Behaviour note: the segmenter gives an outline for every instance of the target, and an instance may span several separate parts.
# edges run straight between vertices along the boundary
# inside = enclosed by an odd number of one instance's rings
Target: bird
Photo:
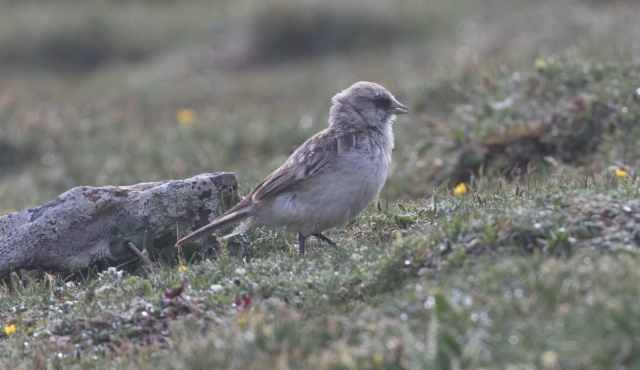
[[[345,225],[374,200],[385,183],[394,145],[392,126],[397,114],[406,114],[410,111],[382,86],[372,82],[360,81],[333,96],[329,117],[329,127],[312,136],[292,153],[285,163],[252,189],[240,202],[209,224],[181,238],[175,245],[179,246],[237,224],[242,223],[225,239],[255,227],[265,227],[269,229],[284,228],[286,232],[298,233],[299,254],[304,256],[306,239],[313,236],[335,247],[335,242],[321,232],[328,229]]]

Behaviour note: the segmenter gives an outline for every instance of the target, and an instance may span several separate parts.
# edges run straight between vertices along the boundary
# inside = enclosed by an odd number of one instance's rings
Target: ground
[[[296,235],[252,229],[242,254],[230,247],[216,258],[163,260],[153,272],[135,268],[139,261],[73,275],[21,270],[3,280],[0,301],[0,368],[208,368],[356,368],[531,369],[636,368],[640,362],[640,256],[640,207],[638,183],[640,92],[639,6],[633,1],[458,1],[350,2],[300,2],[285,0],[266,5],[259,1],[179,2],[0,2],[0,214],[40,205],[73,186],[125,185],[218,171],[235,171],[244,193],[283,162],[296,146],[326,125],[331,96],[359,80],[372,80],[388,88],[412,112],[395,122],[396,148],[387,184],[373,204],[347,226],[327,233],[340,246],[333,248],[312,239],[306,256],[298,257]]]

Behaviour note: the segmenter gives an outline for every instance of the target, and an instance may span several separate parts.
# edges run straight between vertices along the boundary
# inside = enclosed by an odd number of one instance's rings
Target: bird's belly
[[[388,165],[387,160],[365,160],[361,157],[356,157],[352,161],[344,162],[339,166],[328,168],[303,186],[294,191],[283,194],[275,198],[270,209],[271,213],[268,221],[264,226],[275,228],[285,226],[288,232],[297,232],[308,235],[345,224],[363,210],[376,196],[385,182]]]

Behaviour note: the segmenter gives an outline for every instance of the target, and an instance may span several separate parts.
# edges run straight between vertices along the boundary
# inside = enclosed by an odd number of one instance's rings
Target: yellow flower
[[[620,178],[623,178],[627,176],[628,174],[628,172],[620,169],[616,169],[615,171],[615,175]]]
[[[178,270],[179,273],[183,273],[187,271],[187,270],[186,266],[183,265],[179,267]]]
[[[377,351],[374,355],[373,359],[375,364],[377,365],[381,365],[384,361],[384,356],[382,353],[378,352]]]
[[[540,58],[539,58],[535,60],[534,65],[536,69],[541,70],[545,70],[547,67],[547,63],[544,59]]]
[[[238,317],[237,320],[236,320],[238,324],[242,325],[246,323],[247,321],[247,317],[244,315],[242,315]]]
[[[549,369],[555,368],[557,365],[558,359],[558,355],[556,352],[552,351],[547,351],[543,353],[541,358],[541,362],[544,368]]]
[[[188,125],[192,124],[195,120],[196,118],[196,114],[194,110],[192,109],[179,109],[176,114],[176,118],[179,124],[182,125]]]
[[[456,186],[453,190],[453,194],[455,195],[459,195],[463,194],[467,192],[467,188],[465,184],[466,183],[460,183],[460,184]]]
[[[4,329],[6,335],[11,335],[15,333],[16,329],[15,325],[14,324],[10,324],[12,325],[6,326],[5,325]]]

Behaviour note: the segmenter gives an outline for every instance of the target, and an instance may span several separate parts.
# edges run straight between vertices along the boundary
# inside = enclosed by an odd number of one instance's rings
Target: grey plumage
[[[244,221],[230,236],[243,232],[252,227],[263,226],[271,229],[284,227],[287,232],[299,233],[300,254],[304,254],[305,239],[309,236],[315,236],[331,244],[336,244],[320,232],[324,230],[345,224],[363,210],[378,194],[385,182],[394,142],[392,130],[392,124],[396,114],[408,113],[408,109],[401,104],[382,86],[368,82],[359,82],[333,97],[328,128],[311,137],[294,152],[285,163],[249,192],[247,196],[231,209],[210,224],[180,239],[177,246]]]

